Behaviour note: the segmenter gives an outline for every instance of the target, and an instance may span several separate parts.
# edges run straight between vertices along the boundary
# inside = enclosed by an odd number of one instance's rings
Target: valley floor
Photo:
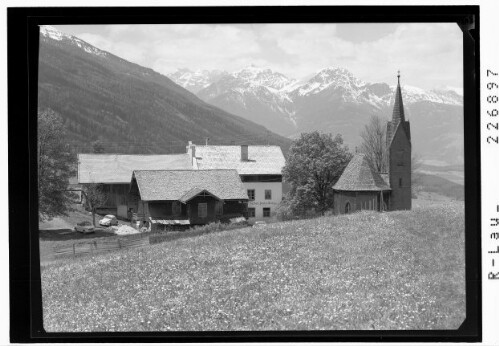
[[[465,318],[464,207],[463,202],[441,201],[432,204],[420,199],[411,211],[382,213],[363,212],[344,216],[269,224],[260,228],[247,228],[177,240],[144,248],[48,264],[42,268],[42,283],[44,326],[48,332],[116,331],[286,330],[439,329],[457,329]]]

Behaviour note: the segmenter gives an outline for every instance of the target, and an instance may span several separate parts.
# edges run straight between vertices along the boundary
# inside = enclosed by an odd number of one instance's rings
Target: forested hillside
[[[40,109],[51,108],[63,117],[68,134],[68,139],[78,152],[88,152],[92,151],[91,142],[99,139],[104,143],[106,152],[123,153],[171,153],[184,151],[188,140],[202,145],[208,137],[210,144],[267,144],[280,145],[286,152],[290,144],[290,140],[272,133],[262,126],[228,113],[202,101],[164,76],[152,70],[129,62],[111,54],[100,50],[75,37],[42,28],[40,37],[38,105]]]

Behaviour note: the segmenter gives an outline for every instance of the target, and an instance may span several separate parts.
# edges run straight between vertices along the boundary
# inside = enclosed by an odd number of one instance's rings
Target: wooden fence
[[[100,254],[116,250],[138,248],[146,246],[149,246],[149,233],[141,233],[137,234],[107,238],[95,239],[91,241],[77,242],[71,244],[55,245],[53,249],[54,258],[56,259],[76,257],[87,255]]]

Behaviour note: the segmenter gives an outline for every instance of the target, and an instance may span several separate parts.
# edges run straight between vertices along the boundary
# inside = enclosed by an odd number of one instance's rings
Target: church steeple
[[[387,122],[387,134],[388,166],[389,180],[391,191],[389,198],[389,210],[410,210],[412,206],[412,198],[411,161],[411,154],[412,150],[410,124],[405,118],[400,82],[400,71],[397,72],[398,83],[396,88],[392,120]]]
[[[396,123],[400,121],[405,121],[405,118],[404,109],[401,90],[400,83],[400,71],[398,71],[397,78],[398,78],[398,82],[395,94],[394,106],[392,116],[392,122]]]

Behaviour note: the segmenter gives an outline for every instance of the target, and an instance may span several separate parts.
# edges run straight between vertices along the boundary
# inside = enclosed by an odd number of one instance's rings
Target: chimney
[[[195,148],[196,148],[195,144],[192,143],[192,141],[188,141],[188,145],[186,146],[186,150],[187,154],[189,154],[193,159],[195,156]]]
[[[248,161],[248,145],[241,145],[241,161]]]

